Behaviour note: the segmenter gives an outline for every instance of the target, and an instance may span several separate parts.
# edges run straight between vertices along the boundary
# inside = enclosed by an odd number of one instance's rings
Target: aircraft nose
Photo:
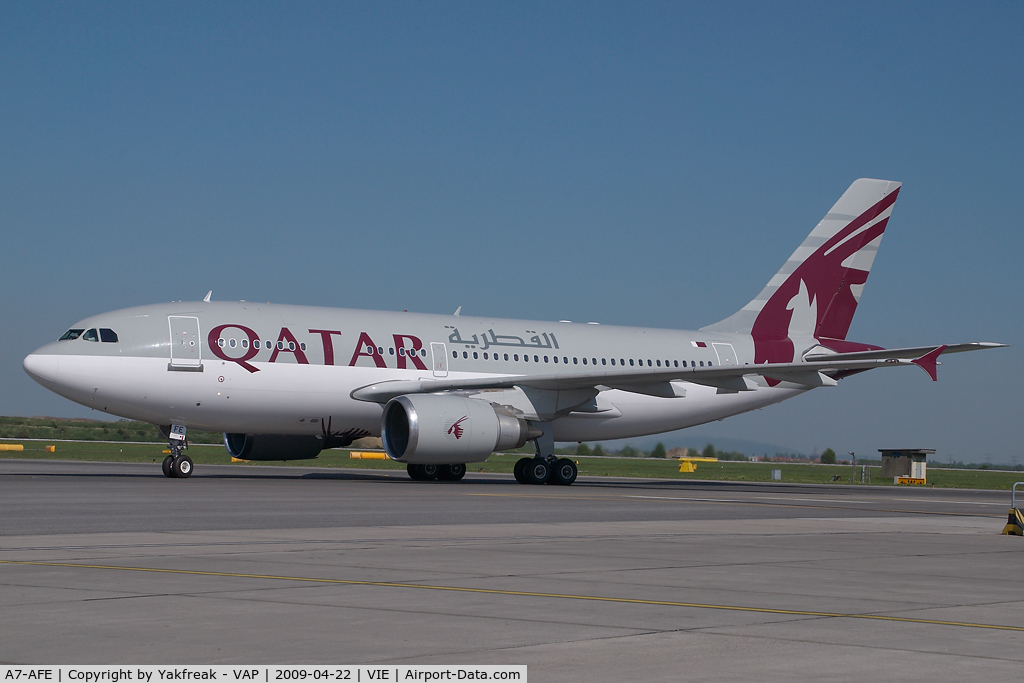
[[[23,362],[23,366],[27,374],[35,380],[40,383],[48,382],[53,383],[57,381],[59,373],[59,364],[60,356],[49,354],[32,353],[25,358]]]

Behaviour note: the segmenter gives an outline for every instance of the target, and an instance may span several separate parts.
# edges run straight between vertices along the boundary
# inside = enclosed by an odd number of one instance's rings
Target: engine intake
[[[255,461],[280,461],[316,458],[325,445],[323,439],[318,436],[264,434],[238,434],[224,433],[224,445],[231,456],[236,459]]]
[[[400,462],[416,464],[451,464],[484,461],[493,451],[518,448],[543,433],[503,408],[482,400],[449,395],[423,394],[411,394],[397,397],[388,402],[383,412],[381,429],[383,445],[389,457]]]

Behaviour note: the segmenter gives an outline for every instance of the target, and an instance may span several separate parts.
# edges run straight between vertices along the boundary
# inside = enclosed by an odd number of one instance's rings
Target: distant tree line
[[[628,445],[616,450],[606,450],[598,443],[592,449],[587,443],[580,443],[575,448],[556,448],[556,453],[566,455],[582,455],[625,457],[630,458],[638,457],[678,459],[688,457],[697,457],[716,458],[720,460],[743,461],[750,460],[745,454],[734,451],[728,452],[719,450],[709,443],[701,451],[695,448],[681,447],[667,449],[663,443],[659,442],[648,452]]]

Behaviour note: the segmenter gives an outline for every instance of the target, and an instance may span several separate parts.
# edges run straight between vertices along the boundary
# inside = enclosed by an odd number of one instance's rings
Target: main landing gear
[[[532,424],[543,430],[542,435],[534,439],[537,449],[537,455],[533,457],[524,457],[517,461],[514,467],[515,480],[521,484],[532,484],[537,485],[546,483],[567,486],[573,484],[577,478],[578,472],[576,463],[568,458],[557,458],[554,454],[554,443],[552,426],[550,422]]]
[[[188,448],[185,436],[185,428],[175,425],[170,428],[169,437],[171,454],[163,459],[162,468],[164,476],[172,478],[189,478],[193,471],[193,462],[183,451]]]
[[[407,467],[408,474],[413,480],[422,481],[436,480],[447,481],[457,481],[462,479],[466,473],[466,464],[447,464],[443,465],[429,464],[409,464]]]
[[[522,458],[515,463],[514,470],[515,480],[521,484],[551,484],[568,486],[574,483],[578,474],[576,462],[566,458],[536,456]]]

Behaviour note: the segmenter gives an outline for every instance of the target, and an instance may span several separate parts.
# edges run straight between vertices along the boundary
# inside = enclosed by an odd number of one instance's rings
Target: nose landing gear
[[[162,461],[162,471],[165,476],[171,478],[187,478],[191,476],[193,469],[193,462],[184,452],[187,447],[186,428],[179,425],[172,425],[167,431],[171,453]]]

